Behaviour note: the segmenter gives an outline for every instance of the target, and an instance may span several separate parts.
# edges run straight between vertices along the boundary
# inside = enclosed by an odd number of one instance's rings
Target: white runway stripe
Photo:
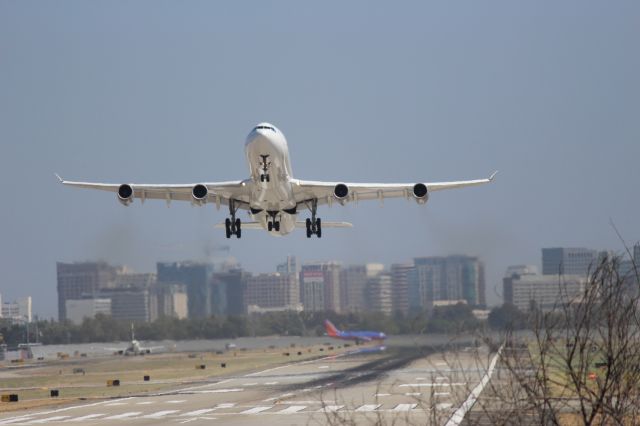
[[[94,419],[106,415],[103,413],[97,413],[95,414],[91,414],[75,418],[69,420],[69,421],[74,422],[80,422],[82,421]]]
[[[292,406],[290,406],[282,410],[277,412],[277,414],[292,414],[301,411],[306,408],[306,406],[294,405]]]
[[[153,401],[145,401],[141,402],[137,402],[136,405],[150,405],[156,403]]]
[[[416,407],[418,405],[415,403],[411,403],[413,404],[399,404],[391,411],[398,412],[405,412],[410,411]]]
[[[441,382],[437,383],[416,383],[402,384],[398,386],[401,387],[434,387],[463,386],[467,384],[465,383],[460,382],[458,383],[448,383]]]
[[[143,413],[141,412],[126,412],[124,413],[107,417],[102,420],[115,420],[124,419],[137,416]]]
[[[166,403],[173,404],[178,404],[186,402],[186,400],[168,400],[170,401],[166,401]]]
[[[240,414],[256,414],[270,409],[273,408],[273,405],[269,406],[259,406],[248,409],[244,411],[240,412]]]
[[[179,410],[165,410],[143,416],[140,418],[151,419],[156,419],[164,417],[170,414],[173,414],[179,412]]]
[[[17,418],[11,418],[4,420],[0,420],[0,425],[12,424],[13,423],[26,422],[34,418],[34,417],[35,416],[32,415],[28,416],[24,416]]]
[[[446,409],[451,408],[453,404],[451,403],[439,403],[437,404],[436,404],[435,408],[438,409],[442,410]]]
[[[369,412],[374,411],[380,407],[382,405],[380,404],[366,404],[361,406],[354,411],[359,412]]]
[[[197,410],[181,414],[180,416],[183,417],[199,416],[202,415],[215,411],[215,408],[210,408],[212,409],[205,409]]]
[[[218,409],[231,408],[235,406],[235,403],[218,403],[215,408]]]
[[[42,419],[31,421],[28,423],[37,424],[41,424],[50,422],[55,421],[59,421],[61,420],[70,418],[72,416],[52,416],[54,417],[50,417]]]
[[[109,407],[114,406],[119,406],[126,405],[129,403],[123,402],[114,402],[112,403],[108,403],[104,405]]]
[[[344,405],[328,405],[324,407],[321,409],[317,411],[319,412],[334,412],[339,411],[342,407],[343,409]]]

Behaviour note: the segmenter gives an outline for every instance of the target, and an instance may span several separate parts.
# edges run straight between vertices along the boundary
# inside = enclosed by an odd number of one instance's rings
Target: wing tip
[[[493,172],[488,179],[489,179],[490,182],[493,181],[498,172],[498,170],[497,170]]]
[[[59,174],[55,173],[54,174],[59,181],[60,183],[64,183],[64,179],[62,178],[61,177]]]

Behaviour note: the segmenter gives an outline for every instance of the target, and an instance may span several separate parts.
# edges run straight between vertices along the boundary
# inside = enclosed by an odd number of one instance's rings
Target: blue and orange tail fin
[[[340,333],[340,332],[329,320],[325,320],[324,323],[326,332],[328,336],[333,337],[337,337]]]

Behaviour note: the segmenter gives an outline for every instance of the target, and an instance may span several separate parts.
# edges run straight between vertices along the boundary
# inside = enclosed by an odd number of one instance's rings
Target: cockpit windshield
[[[270,130],[274,132],[275,132],[275,128],[270,126],[264,125],[259,125],[254,128],[254,131],[257,130],[261,129]]]

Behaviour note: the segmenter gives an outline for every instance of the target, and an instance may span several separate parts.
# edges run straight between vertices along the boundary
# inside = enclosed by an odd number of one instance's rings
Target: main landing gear
[[[280,228],[280,221],[277,219],[278,211],[269,211],[268,213],[270,217],[270,218],[267,223],[267,227],[269,232],[273,231],[278,232],[279,232]]]
[[[268,169],[271,164],[271,163],[268,159],[269,155],[261,155],[262,159],[262,161],[260,165],[262,169],[262,173],[260,177],[261,182],[270,182],[270,176],[268,173]]]
[[[229,201],[229,209],[231,218],[227,218],[225,221],[226,238],[230,239],[232,235],[235,235],[238,239],[241,238],[241,220],[235,217],[236,213],[238,209],[235,205],[235,200],[231,199]]]
[[[311,238],[311,236],[315,234],[320,239],[322,234],[321,222],[321,218],[316,218],[317,204],[317,199],[313,199],[311,202],[311,206],[310,209],[312,213],[312,217],[306,219],[306,232],[307,238]]]

